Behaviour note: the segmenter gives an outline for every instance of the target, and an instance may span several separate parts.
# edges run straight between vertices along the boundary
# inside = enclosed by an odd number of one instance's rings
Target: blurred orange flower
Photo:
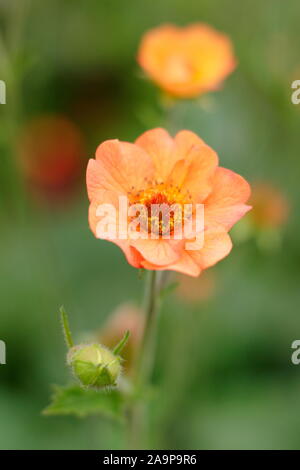
[[[122,357],[125,361],[124,368],[125,373],[131,371],[140,342],[142,338],[144,322],[144,318],[143,311],[135,305],[131,303],[126,303],[119,306],[112,314],[99,332],[99,341],[103,344],[110,348],[114,348],[127,330],[130,332],[129,338],[122,352]]]
[[[287,219],[289,211],[289,205],[287,200],[280,190],[267,182],[262,182],[253,185],[253,189],[251,199],[251,203],[253,206],[253,210],[251,213],[251,219],[256,227],[265,228],[275,228],[281,226]]]
[[[35,118],[24,126],[18,142],[18,151],[22,168],[32,188],[47,197],[55,198],[63,194],[72,189],[82,170],[83,166],[84,145],[82,134],[76,125],[66,117],[59,115],[44,115]]]
[[[216,289],[216,278],[214,270],[208,270],[203,273],[200,278],[193,278],[180,274],[178,277],[179,284],[176,290],[176,296],[190,303],[198,302],[202,302],[207,300],[214,296]]]
[[[171,25],[164,25],[147,32],[142,39],[138,53],[138,62],[152,80],[162,89],[173,96],[185,98],[194,97],[212,90],[218,89],[221,83],[234,69],[236,65],[232,44],[228,36],[217,31],[205,24],[197,23],[181,28]]]
[[[87,188],[90,201],[89,216],[90,227],[96,237],[109,239],[118,245],[124,252],[129,263],[136,268],[144,268],[152,270],[173,270],[194,276],[198,276],[202,270],[212,266],[227,255],[233,246],[227,231],[251,208],[245,204],[250,195],[250,186],[240,175],[218,166],[218,158],[215,152],[195,134],[186,130],[179,132],[173,139],[166,130],[157,128],[146,132],[139,137],[134,144],[112,140],[101,143],[96,152],[96,158],[89,161],[87,172]],[[156,240],[147,235],[152,216],[152,205],[163,203],[167,205],[204,204],[205,227],[200,229],[205,241],[198,244],[197,231],[195,235],[196,245],[191,249],[187,246],[186,239],[164,238],[160,224]],[[146,212],[147,228],[141,227],[141,231],[146,238],[133,239],[128,231],[121,237],[105,237],[98,229],[101,217],[98,211],[99,206],[106,203],[114,207],[119,215],[119,196],[124,196],[129,202],[129,207],[142,203],[146,209],[151,208],[151,213]],[[194,212],[190,215],[194,223]],[[173,228],[175,223],[175,216],[173,215]]]

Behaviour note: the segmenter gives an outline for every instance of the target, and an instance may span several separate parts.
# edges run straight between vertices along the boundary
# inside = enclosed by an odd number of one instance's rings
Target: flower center
[[[178,54],[174,54],[167,58],[165,65],[166,71],[168,75],[172,82],[177,83],[184,83],[192,79],[195,73],[195,69],[194,65],[190,59],[189,61],[186,56],[181,53],[176,53]]]
[[[178,186],[168,185],[161,183],[150,186],[146,189],[136,193],[131,197],[130,206],[138,204],[138,214],[140,225],[140,230],[153,234],[157,237],[172,235],[176,229],[182,229],[184,221],[191,216],[191,195],[187,192],[183,192]]]

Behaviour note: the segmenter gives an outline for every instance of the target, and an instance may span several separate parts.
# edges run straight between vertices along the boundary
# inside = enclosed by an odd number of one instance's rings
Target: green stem
[[[144,330],[139,353],[137,368],[137,381],[140,387],[148,382],[152,373],[153,357],[154,339],[153,337],[158,304],[157,279],[157,271],[148,271],[148,278],[146,281],[144,305],[145,315],[145,319]]]
[[[128,431],[129,447],[133,449],[137,449],[142,447],[145,434],[146,420],[147,418],[146,413],[145,400],[141,401],[141,397],[147,393],[147,387],[151,378],[154,356],[154,339],[155,321],[158,308],[158,296],[157,275],[156,271],[149,271],[146,282],[145,297],[145,320],[144,331],[141,343],[136,366],[136,373],[134,379],[135,395],[128,411]]]

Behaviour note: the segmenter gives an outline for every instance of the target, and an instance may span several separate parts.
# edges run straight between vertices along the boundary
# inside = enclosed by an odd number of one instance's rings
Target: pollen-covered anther
[[[147,212],[140,211],[138,215],[140,219],[140,229],[148,233],[151,233],[159,237],[173,234],[175,229],[182,226],[182,222],[186,216],[185,209],[185,204],[191,204],[187,193],[181,190],[179,186],[168,185],[155,181],[154,185],[146,189],[131,195],[130,201],[131,205],[136,204],[140,204],[144,206]]]

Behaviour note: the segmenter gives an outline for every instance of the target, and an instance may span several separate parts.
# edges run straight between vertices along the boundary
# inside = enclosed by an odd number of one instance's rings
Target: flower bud
[[[69,351],[68,356],[68,364],[72,367],[74,375],[78,378],[82,385],[89,387],[101,388],[107,386],[112,386],[116,385],[117,380],[121,372],[121,358],[105,347],[99,344],[93,344],[89,345],[81,345],[72,347]]]

